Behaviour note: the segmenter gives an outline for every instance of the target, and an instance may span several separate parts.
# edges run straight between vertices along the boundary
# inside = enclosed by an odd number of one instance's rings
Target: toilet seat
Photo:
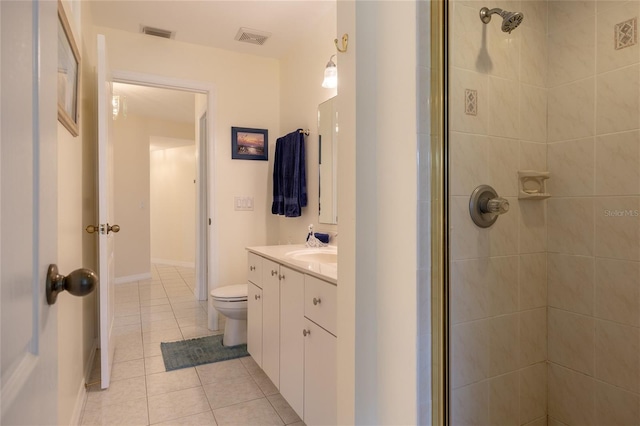
[[[248,289],[247,284],[239,284],[235,285],[222,286],[212,290],[210,294],[213,299],[220,301],[234,302],[245,301],[247,300],[247,295]]]

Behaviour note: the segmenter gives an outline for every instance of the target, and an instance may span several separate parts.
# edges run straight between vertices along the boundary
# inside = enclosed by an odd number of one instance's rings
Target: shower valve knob
[[[471,218],[476,225],[482,228],[487,228],[494,224],[499,216],[508,212],[510,206],[508,200],[499,196],[493,188],[487,185],[481,185],[474,189],[469,201],[469,210]]]
[[[510,207],[508,200],[503,198],[499,197],[497,198],[489,199],[486,203],[485,209],[480,208],[486,213],[503,214],[508,212]]]

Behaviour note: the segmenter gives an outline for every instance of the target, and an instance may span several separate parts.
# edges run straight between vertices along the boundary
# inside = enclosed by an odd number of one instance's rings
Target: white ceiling
[[[305,32],[314,27],[317,20],[336,8],[336,0],[287,0],[283,1],[265,0],[234,0],[230,1],[206,0],[197,1],[181,0],[147,0],[127,1],[112,0],[108,1],[93,1],[91,5],[94,24],[135,33],[141,33],[141,26],[150,26],[175,32],[175,40],[214,47],[243,53],[275,58],[281,58],[294,46]],[[233,40],[240,27],[269,32],[273,35],[261,46]]]
[[[140,34],[142,25],[175,31],[175,40],[261,56],[279,58],[285,55],[309,29],[313,28],[316,21],[336,8],[336,0],[286,0],[282,1],[266,0],[235,0],[229,1],[207,0],[194,1],[186,0],[123,0],[99,0],[91,3],[94,24]],[[118,83],[114,83],[114,94],[126,97],[128,113],[138,115],[183,122],[194,122],[194,97],[192,93]],[[269,32],[273,35],[261,46],[239,42],[234,39],[240,27]]]

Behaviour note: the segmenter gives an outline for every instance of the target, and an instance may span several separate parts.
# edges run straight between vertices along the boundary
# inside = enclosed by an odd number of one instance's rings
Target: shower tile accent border
[[[477,116],[477,90],[465,89],[465,114],[475,116]]]
[[[614,35],[615,45],[615,50],[619,50],[637,44],[637,17],[624,21],[615,25]]]

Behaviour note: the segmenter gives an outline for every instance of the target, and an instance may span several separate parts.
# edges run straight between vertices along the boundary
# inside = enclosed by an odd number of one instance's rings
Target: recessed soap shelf
[[[548,198],[552,196],[546,191],[546,180],[550,178],[549,172],[543,172],[531,170],[525,170],[523,171],[518,171],[519,188],[518,199],[540,200]]]

